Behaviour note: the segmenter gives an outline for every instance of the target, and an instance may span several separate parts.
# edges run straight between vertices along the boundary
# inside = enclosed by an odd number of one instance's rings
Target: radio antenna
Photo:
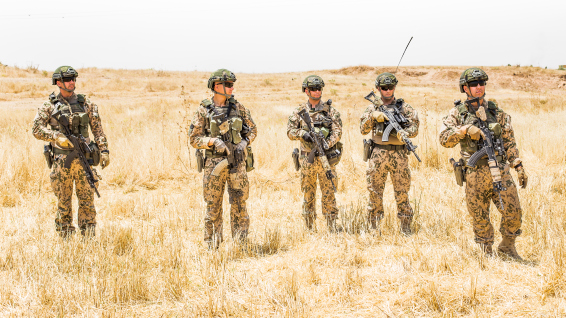
[[[394,73],[395,75],[397,71],[402,59],[403,58],[406,51],[413,38],[414,37],[411,37],[403,53],[396,69]]]

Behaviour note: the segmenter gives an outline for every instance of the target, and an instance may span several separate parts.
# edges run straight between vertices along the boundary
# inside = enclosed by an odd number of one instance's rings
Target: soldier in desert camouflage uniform
[[[302,109],[306,109],[316,130],[322,131],[329,148],[326,153],[333,153],[337,150],[341,152],[342,144],[339,142],[342,134],[342,122],[339,112],[327,102],[321,102],[322,92],[324,83],[321,77],[314,75],[309,75],[302,84],[302,91],[308,96],[308,101],[294,110],[288,121],[287,134],[291,140],[300,140],[300,153],[301,187],[304,194],[303,211],[306,227],[311,230],[316,219],[315,204],[315,198],[318,178],[322,194],[322,213],[326,218],[328,227],[331,232],[337,230],[336,221],[338,217],[338,210],[335,197],[334,189],[326,174],[322,163],[317,153],[312,164],[308,162],[308,156],[313,148],[313,139],[309,132],[306,124],[298,114]],[[336,176],[335,162],[330,161],[330,165],[333,175]],[[333,181],[337,185],[337,177]]]
[[[249,185],[247,174],[252,168],[251,150],[250,146],[257,135],[257,128],[249,111],[232,96],[233,87],[236,77],[233,73],[225,69],[220,69],[212,73],[208,81],[208,87],[214,94],[212,98],[203,100],[194,115],[189,132],[190,145],[198,149],[205,149],[206,157],[204,167],[203,192],[207,207],[205,219],[205,232],[204,239],[208,244],[210,248],[217,248],[223,239],[222,232],[223,227],[222,204],[225,186],[227,182],[230,207],[231,229],[232,237],[237,240],[242,240],[246,238],[249,230],[249,219],[246,207],[246,201],[249,195]],[[237,161],[233,164],[226,165],[229,156],[232,152]]]
[[[103,169],[110,163],[107,139],[103,131],[98,106],[92,103],[83,95],[74,93],[78,72],[70,66],[63,66],[56,69],[52,77],[52,84],[59,87],[60,92],[56,97],[53,92],[50,97],[39,109],[34,119],[32,131],[35,138],[50,142],[50,146],[46,146],[46,155],[48,159],[48,164],[53,167],[50,177],[52,187],[58,199],[58,209],[55,221],[56,229],[61,236],[65,237],[75,232],[72,220],[72,195],[74,183],[78,200],[78,224],[82,234],[95,235],[96,213],[94,203],[94,192],[87,181],[85,173],[78,158],[73,159],[68,168],[64,167],[66,159],[73,151],[73,146],[61,131],[58,123],[52,116],[59,110],[63,116],[68,116],[74,134],[84,136],[94,151],[92,156],[96,158],[93,163],[97,166],[99,160]],[[94,141],[89,140],[89,125],[94,136]]]
[[[381,99],[376,99],[374,104],[370,105],[361,116],[360,129],[363,136],[372,131],[371,146],[368,154],[369,164],[366,172],[367,186],[369,191],[368,216],[368,222],[373,229],[378,228],[384,213],[383,202],[383,194],[386,180],[389,172],[393,184],[398,213],[397,215],[401,222],[401,232],[407,235],[411,234],[411,224],[413,216],[413,211],[409,202],[408,196],[411,180],[411,175],[408,162],[408,152],[401,137],[415,138],[418,133],[419,123],[417,111],[402,99],[395,99],[394,92],[398,81],[392,73],[382,73],[376,78],[375,85],[381,95]],[[389,109],[397,108],[408,121],[401,131],[392,130],[388,141],[382,141],[382,136],[387,124],[387,117],[378,108],[383,104]]]
[[[521,233],[522,212],[516,186],[510,174],[510,165],[517,171],[519,184],[522,188],[526,187],[528,178],[519,155],[510,118],[495,102],[485,100],[485,86],[489,76],[482,70],[478,68],[470,68],[463,72],[460,79],[460,91],[467,94],[468,101],[477,98],[475,102],[466,103],[456,102],[456,106],[450,110],[449,115],[443,118],[444,128],[440,134],[440,142],[442,146],[450,148],[460,144],[462,157],[466,163],[475,152],[479,150],[479,142],[483,140],[482,133],[478,127],[478,119],[476,112],[481,106],[484,110],[487,117],[486,121],[495,139],[502,139],[505,153],[496,153],[502,177],[503,184],[506,190],[500,192],[504,209],[501,208],[498,195],[493,188],[493,182],[486,158],[480,159],[475,168],[466,168],[464,173],[466,184],[466,200],[469,213],[472,218],[475,240],[488,255],[492,255],[492,246],[494,242],[494,231],[489,214],[490,201],[493,201],[501,214],[501,222],[500,231],[503,238],[498,248],[499,252],[519,260],[521,259],[515,248],[515,240]]]

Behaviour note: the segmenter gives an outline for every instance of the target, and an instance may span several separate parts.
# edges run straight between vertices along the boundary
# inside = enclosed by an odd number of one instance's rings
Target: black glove
[[[303,134],[302,138],[305,142],[312,143],[315,141],[313,139],[309,132],[307,132]]]

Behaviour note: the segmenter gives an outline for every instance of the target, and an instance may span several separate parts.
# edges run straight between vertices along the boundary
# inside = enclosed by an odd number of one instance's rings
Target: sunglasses
[[[309,91],[320,91],[322,90],[322,86],[310,86],[308,87]]]
[[[76,82],[76,78],[74,77],[64,77],[62,78],[63,82],[69,82],[71,81]]]
[[[235,85],[234,84],[233,82],[220,82],[216,84],[218,85],[222,85],[222,84],[227,88],[231,88]]]
[[[476,81],[472,81],[467,84],[471,87],[477,87],[478,85],[481,86],[485,86],[486,82],[487,81],[482,80],[478,80]]]
[[[386,86],[380,86],[380,88],[382,91],[386,91],[395,89],[395,85],[388,85]]]

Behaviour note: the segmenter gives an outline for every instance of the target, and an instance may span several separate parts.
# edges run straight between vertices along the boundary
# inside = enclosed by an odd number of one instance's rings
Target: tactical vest
[[[70,127],[72,135],[78,136],[82,135],[86,140],[87,144],[91,144],[89,137],[89,117],[87,112],[86,114],[85,103],[86,103],[85,96],[81,94],[76,94],[77,98],[70,101],[68,105],[59,101],[55,95],[51,94],[49,97],[50,101],[54,106],[53,112],[61,111],[61,116],[68,116]],[[51,118],[49,123],[53,131],[57,131],[63,133],[62,129],[54,118]],[[55,154],[66,154],[70,153],[70,150],[62,149],[53,143],[52,144]]]
[[[497,108],[496,104],[491,101],[488,101],[488,105],[486,113],[487,119],[486,123],[491,131],[494,132],[494,137],[497,139],[501,138],[501,129],[493,129],[498,126],[499,126],[496,115],[497,115]],[[462,126],[470,124],[478,126],[478,119],[475,113],[468,110],[468,105],[464,103],[460,103],[455,106],[457,109],[459,114],[460,120]],[[471,154],[475,153],[479,149],[478,145],[478,141],[473,141],[467,133],[464,138],[460,142],[461,151]]]
[[[242,141],[242,137],[241,134],[243,126],[243,120],[235,100],[232,98],[227,101],[229,105],[220,107],[215,107],[211,101],[207,99],[200,104],[207,109],[207,118],[208,124],[205,132],[208,137],[225,139],[226,136],[228,141],[236,145]],[[219,157],[224,155],[217,154],[212,150],[206,150],[206,157]]]

